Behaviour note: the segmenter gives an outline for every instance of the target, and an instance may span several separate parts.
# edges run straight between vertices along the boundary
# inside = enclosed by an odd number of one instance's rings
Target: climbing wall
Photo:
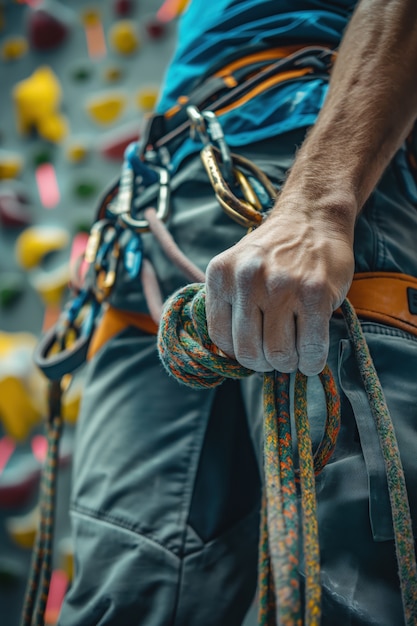
[[[100,194],[118,174],[124,147],[138,137],[145,117],[154,107],[159,86],[175,43],[175,16],[185,2],[156,0],[26,1],[0,0],[0,474],[0,619],[2,626],[16,626],[19,621],[38,513],[36,506],[40,472],[45,454],[45,440],[41,420],[45,412],[45,380],[32,364],[32,352],[41,331],[51,325],[67,295],[71,251],[83,245]],[[66,424],[61,449],[56,539],[53,582],[47,610],[47,624],[55,624],[64,591],[71,582],[72,562],[67,509],[74,429],[83,380],[76,380],[69,392],[64,405]]]

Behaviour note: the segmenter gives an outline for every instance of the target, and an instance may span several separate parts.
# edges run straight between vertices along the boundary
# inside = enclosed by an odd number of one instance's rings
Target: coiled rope
[[[289,375],[276,372],[264,373],[264,454],[265,492],[262,509],[259,560],[259,625],[264,626],[301,626],[303,619],[306,626],[319,626],[321,615],[320,554],[316,508],[315,477],[323,468],[333,452],[340,423],[340,401],[336,385],[327,365],[320,376],[326,399],[327,415],[323,439],[313,456],[307,411],[307,378],[297,371],[295,382],[294,414],[299,460],[299,471],[294,466],[289,401]],[[200,388],[215,387],[227,378],[244,378],[254,373],[222,354],[211,341],[208,333],[205,312],[205,289],[203,284],[194,283],[178,291],[165,303],[158,335],[158,349],[162,362],[169,373],[188,386]],[[410,513],[403,471],[394,430],[379,381],[360,324],[350,303],[345,299],[342,309],[371,408],[377,427],[386,467],[393,519],[394,532],[405,618],[407,626],[417,625],[417,573]],[[300,533],[297,506],[297,484],[299,480],[301,493],[301,523],[305,577],[304,617],[301,614],[298,549]]]

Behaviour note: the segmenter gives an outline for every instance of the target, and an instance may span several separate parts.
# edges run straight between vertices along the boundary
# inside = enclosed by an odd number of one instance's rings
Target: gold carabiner
[[[234,168],[233,171],[237,181],[240,187],[245,200],[253,207],[259,212],[262,212],[262,205],[251,184],[247,177],[240,169]]]
[[[264,217],[261,212],[262,206],[253,188],[250,184],[246,177],[236,166],[240,166],[244,169],[248,170],[262,185],[273,202],[276,195],[276,190],[265,174],[250,161],[245,158],[235,154],[231,155],[233,160],[233,170],[236,176],[237,181],[241,187],[243,195],[245,199],[243,200],[237,197],[232,191],[224,179],[218,159],[220,155],[220,151],[212,145],[208,144],[201,151],[201,158],[217,198],[222,207],[229,216],[235,221],[246,228],[252,228],[260,225]]]
[[[107,271],[100,268],[96,275],[95,283],[93,288],[96,299],[100,304],[109,297],[115,283],[117,274],[117,270],[120,258],[120,245],[118,241],[116,241],[113,246]]]
[[[98,251],[106,233],[109,228],[114,226],[110,220],[103,218],[94,223],[90,231],[89,237],[87,242],[86,249],[84,255],[84,259],[89,265],[94,264],[96,260]]]

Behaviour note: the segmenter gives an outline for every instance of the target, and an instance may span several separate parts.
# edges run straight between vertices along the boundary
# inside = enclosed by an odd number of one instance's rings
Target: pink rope
[[[142,269],[141,274],[144,293],[146,302],[151,316],[155,324],[159,325],[163,306],[163,300],[158,280],[154,268],[148,259],[144,258],[142,264]]]
[[[200,283],[205,282],[205,276],[204,272],[191,262],[178,247],[165,225],[157,216],[155,208],[151,207],[144,211],[145,216],[148,221],[150,229],[159,243],[162,249],[170,260],[176,265],[191,282],[196,282]]]

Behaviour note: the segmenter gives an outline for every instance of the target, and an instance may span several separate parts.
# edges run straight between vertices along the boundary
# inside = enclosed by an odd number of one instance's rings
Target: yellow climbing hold
[[[45,411],[46,380],[40,373],[33,361],[33,352],[37,342],[36,336],[30,333],[12,333],[0,332],[0,421],[5,432],[16,440],[20,441],[25,439],[34,426],[40,422]]]
[[[114,66],[110,66],[104,70],[104,76],[105,80],[109,82],[113,82],[117,81],[121,79],[123,73],[120,67]]]
[[[136,101],[139,108],[145,111],[152,111],[155,107],[158,96],[158,90],[155,88],[146,88],[148,89],[143,89],[137,92],[136,97]]]
[[[54,143],[59,143],[68,133],[68,124],[67,119],[65,116],[58,114],[48,116],[38,121],[38,131],[41,136],[45,139]]]
[[[23,37],[19,36],[14,36],[16,37],[11,37],[5,40],[2,45],[0,55],[2,59],[6,61],[10,61],[18,59],[25,55],[28,49],[28,44],[27,40]]]
[[[64,293],[68,286],[70,278],[70,274],[69,263],[64,263],[63,265],[51,271],[37,270],[30,277],[30,281],[37,292],[38,292],[46,306],[51,306],[60,304]]]
[[[37,506],[25,515],[6,518],[6,527],[9,534],[16,544],[23,548],[29,549],[33,547],[35,541],[39,520],[39,507]]]
[[[44,257],[51,252],[64,249],[69,243],[69,233],[63,228],[51,226],[34,226],[26,229],[17,238],[15,250],[16,258],[20,266],[25,269],[30,269],[38,266]]]
[[[24,440],[32,428],[41,421],[42,415],[33,402],[23,380],[14,376],[6,376],[0,379],[0,412],[1,416],[0,420],[7,434],[17,440]]]
[[[86,146],[81,143],[75,142],[68,145],[66,149],[66,156],[68,161],[72,163],[78,163],[84,160],[88,154],[88,150]]]
[[[80,408],[83,386],[83,381],[79,378],[73,378],[69,387],[63,396],[62,403],[62,416],[65,421],[71,424],[75,424],[77,420]]]
[[[49,66],[41,66],[28,78],[16,84],[13,90],[13,98],[16,109],[18,131],[23,134],[27,134],[36,129],[41,137],[50,141],[59,142],[64,138],[67,132],[67,125],[65,119],[58,113],[62,95],[60,82]]]
[[[69,581],[72,581],[74,573],[74,551],[72,539],[69,537],[65,537],[59,542],[58,549],[60,568],[65,572],[67,576]]]
[[[110,124],[117,120],[121,115],[127,103],[126,95],[113,93],[114,94],[104,94],[93,97],[87,101],[86,106],[88,112],[95,122],[102,124]]]
[[[90,27],[95,26],[101,22],[101,19],[100,14],[98,10],[91,8],[93,9],[88,9],[84,11],[81,15],[81,19],[85,27]]]
[[[20,173],[22,169],[23,165],[22,159],[19,155],[1,150],[0,151],[0,179],[9,179],[16,178]]]
[[[129,20],[120,20],[113,25],[109,34],[111,44],[118,53],[124,55],[129,55],[134,53],[139,48],[139,38],[136,30],[136,26],[134,22]]]

